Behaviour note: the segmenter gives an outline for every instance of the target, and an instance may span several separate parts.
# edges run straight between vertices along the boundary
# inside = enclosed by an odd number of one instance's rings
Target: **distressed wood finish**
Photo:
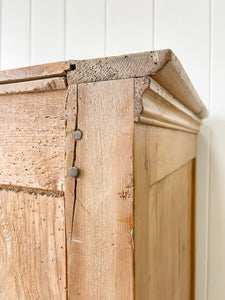
[[[208,113],[206,108],[199,97],[189,78],[178,59],[171,50],[167,49],[165,50],[155,51],[111,57],[78,61],[69,61],[75,66],[75,70],[68,72],[68,84],[100,81],[113,80],[124,78],[131,78],[149,76],[153,77],[155,80],[173,96],[201,118],[207,117]]]
[[[5,94],[9,94],[26,93],[31,92],[35,93],[41,91],[57,90],[66,89],[67,85],[65,77],[57,77],[55,78],[50,78],[31,81],[20,82],[16,83],[0,84],[0,95]]]
[[[65,237],[64,204],[64,198],[56,195],[47,195],[36,193],[31,193],[0,189],[0,271],[0,298],[5,300],[18,299],[22,300],[33,299],[66,299],[66,274],[65,270],[66,266]]]
[[[207,112],[180,63],[170,49],[114,57],[49,64],[0,72],[0,266],[0,299],[60,299],[155,300],[194,300],[194,210],[196,141],[202,118],[206,116]],[[82,138],[75,141],[73,134],[76,129],[82,130]],[[74,179],[70,171],[74,166],[80,175]]]
[[[76,151],[76,164],[80,169],[80,175],[77,181],[75,212],[71,245],[71,257],[69,291],[71,299],[133,299],[133,146],[133,129],[134,125],[133,112],[133,102],[134,84],[133,79],[123,80],[78,85],[79,108],[78,113],[78,126],[83,132],[83,138],[77,142]]]
[[[66,62],[57,62],[59,63],[54,63],[39,65],[24,68],[20,68],[11,70],[1,71],[0,74],[0,83],[5,83],[22,81],[26,81],[30,80],[37,79],[52,77],[62,76],[66,75],[66,72],[71,69],[71,64],[70,64]]]
[[[66,126],[65,149],[65,214],[66,228],[67,250],[67,282],[69,281],[70,275],[69,271],[71,263],[71,243],[73,220],[74,216],[75,204],[75,198],[76,180],[75,180],[69,176],[69,172],[70,168],[74,165],[74,163],[76,156],[75,149],[76,145],[73,137],[73,133],[77,126],[77,114],[78,110],[77,95],[77,85],[71,85],[68,90],[68,94],[66,100],[65,112],[66,116]]]
[[[19,186],[52,190],[63,191],[64,187],[64,145],[65,123],[65,105],[67,90],[50,91],[43,93],[35,93],[0,96],[1,105],[0,114],[0,184]]]

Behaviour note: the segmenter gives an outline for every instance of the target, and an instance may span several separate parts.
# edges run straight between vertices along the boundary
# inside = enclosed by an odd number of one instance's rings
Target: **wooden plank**
[[[66,71],[70,69],[70,64],[69,64],[65,62],[59,62],[55,63],[52,63],[39,65],[28,67],[9,70],[1,71],[0,74],[0,83],[13,82],[24,81],[36,79],[46,78],[51,77],[62,76],[66,75]]]
[[[65,19],[64,21],[65,15],[64,8],[65,4],[63,0],[39,0],[37,1],[32,1],[31,10],[31,16],[32,14],[31,23],[31,64],[37,64],[51,62],[60,61],[65,59],[64,55],[65,29]]]
[[[179,168],[186,163],[196,157],[197,147],[197,136],[194,134],[183,132],[176,130],[162,128],[140,124],[135,123],[135,130],[140,134],[144,135],[146,140],[148,141],[146,151],[146,163],[151,170],[149,174],[149,184],[152,185],[174,171]]]
[[[90,0],[78,1],[80,0],[66,0],[66,39],[65,43],[66,51],[66,59],[85,59],[108,55],[105,52],[105,24],[106,20],[105,11],[105,1],[103,0],[94,1]]]
[[[67,88],[67,84],[65,78],[66,77],[58,77],[54,78],[50,78],[31,81],[19,82],[16,83],[0,84],[0,95],[6,94],[29,93],[33,92],[38,93],[36,92],[40,91],[59,90]]]
[[[0,184],[22,186],[41,189],[57,191],[63,191],[64,187],[64,147],[65,125],[65,107],[67,90],[58,90],[41,93],[33,93],[14,95],[5,95],[0,97],[1,104],[0,109]]]
[[[69,297],[76,299],[133,299],[133,176],[133,141],[134,119],[134,83],[133,79],[103,82],[78,85],[78,126],[83,132],[83,138],[77,142],[75,163],[80,169],[80,174],[77,180],[75,213],[71,245],[71,258],[69,284]]]
[[[193,270],[192,241],[191,236],[193,232],[193,204],[194,200],[193,193],[193,165],[192,161],[188,163],[150,188],[147,184],[148,173],[152,170],[145,168],[143,156],[146,155],[146,149],[137,145],[135,148],[135,299],[159,299],[178,300],[182,299],[187,300],[192,299],[193,293],[191,286]],[[138,135],[136,143],[140,141]],[[147,141],[142,142],[146,145]]]
[[[118,79],[150,76],[178,100],[193,112],[202,118],[206,117],[208,113],[205,106],[199,97],[183,67],[172,51],[167,49],[165,50],[146,52],[119,56],[77,61],[79,60],[69,61],[76,66],[75,70],[68,72],[68,83],[70,84],[101,81],[112,80]]]
[[[10,191],[0,189],[0,196],[0,263],[1,269],[0,278],[1,282],[0,289],[0,298],[5,300],[18,299],[66,299],[66,265],[64,210],[64,198],[56,196],[47,196],[43,194]]]
[[[2,0],[1,3],[1,68],[2,70],[6,69],[17,68],[29,65],[30,51],[30,0],[22,0],[18,1],[14,0]],[[16,27],[15,24],[15,19],[16,21]]]
[[[162,67],[170,60],[171,54],[171,50],[162,50],[160,51],[155,51],[147,52],[125,55],[108,57],[95,59],[85,60],[73,60],[69,62],[76,65],[76,69],[74,71],[68,72],[68,84],[112,80],[127,78],[147,76],[155,72]]]
[[[68,88],[68,93],[65,107],[66,123],[65,151],[65,165],[64,169],[65,175],[65,207],[66,229],[67,251],[67,278],[69,278],[69,268],[71,261],[71,237],[73,221],[75,205],[75,198],[76,180],[75,180],[69,176],[69,170],[74,164],[76,156],[75,150],[76,146],[75,140],[73,136],[73,133],[76,128],[77,124],[77,112],[78,108],[77,99],[77,85],[73,85]]]

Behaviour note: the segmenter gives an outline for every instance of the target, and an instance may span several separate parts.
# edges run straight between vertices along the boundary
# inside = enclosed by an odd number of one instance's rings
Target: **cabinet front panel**
[[[66,299],[66,255],[64,209],[64,197],[51,195],[43,195],[36,193],[31,193],[20,191],[0,190],[0,291],[0,299],[5,300],[17,299],[21,300],[34,299]]]
[[[63,191],[64,181],[64,159],[65,119],[65,107],[67,90],[57,90],[55,91],[41,92],[10,95],[1,95],[0,100],[0,185],[14,186],[34,188],[56,191]]]

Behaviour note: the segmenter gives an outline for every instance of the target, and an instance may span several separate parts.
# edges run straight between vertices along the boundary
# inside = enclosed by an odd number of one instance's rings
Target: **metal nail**
[[[78,177],[80,172],[79,169],[79,167],[78,169],[75,165],[74,167],[70,168],[69,173],[70,177],[75,178],[77,178]]]
[[[79,130],[77,130],[73,132],[73,136],[75,140],[80,140],[82,138],[82,134],[81,130],[77,129]]]

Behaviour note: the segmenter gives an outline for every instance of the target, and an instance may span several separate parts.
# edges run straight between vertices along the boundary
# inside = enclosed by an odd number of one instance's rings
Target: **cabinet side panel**
[[[22,300],[31,299],[66,299],[66,268],[64,206],[64,197],[56,195],[48,195],[18,191],[4,190],[3,188],[0,192],[0,271],[0,298],[5,300],[18,299]]]
[[[151,171],[151,165],[148,161],[149,153],[151,149],[149,140],[152,136],[148,134],[149,126],[139,125],[135,127],[134,161],[135,183],[135,299],[143,299],[141,300],[154,299],[161,300],[165,299],[172,300],[189,299],[193,296],[194,256],[194,188],[195,190],[194,177],[195,165],[194,161],[190,161],[154,184],[150,186],[149,175]]]
[[[83,131],[83,138],[76,145],[76,165],[80,170],[80,174],[77,180],[75,210],[71,246],[71,260],[69,268],[70,275],[69,284],[69,299],[111,299],[116,300],[133,299],[133,142],[134,120],[134,79],[127,79],[78,85],[78,127]]]

